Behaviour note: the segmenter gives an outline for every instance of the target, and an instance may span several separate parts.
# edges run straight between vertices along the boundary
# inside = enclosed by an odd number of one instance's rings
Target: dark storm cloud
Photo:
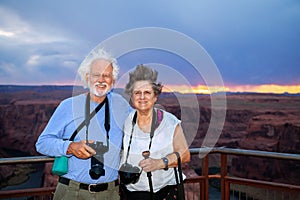
[[[76,75],[76,70],[85,56],[100,42],[116,34],[133,28],[152,27],[160,27],[176,30],[190,37],[202,45],[215,62],[226,84],[262,84],[266,83],[283,84],[299,84],[300,66],[300,41],[298,37],[300,33],[300,2],[293,0],[269,0],[263,1],[259,0],[243,1],[233,0],[221,2],[217,1],[151,1],[147,2],[135,1],[69,1],[43,1],[31,0],[27,1],[4,0],[0,1],[0,84],[45,84],[71,82]],[[184,62],[168,56],[154,54],[153,62],[160,62],[174,68],[192,79],[191,83],[196,85],[199,77],[195,78],[192,71],[188,72]],[[126,72],[137,63],[151,63],[150,57],[141,55],[135,58],[121,59],[122,72]]]

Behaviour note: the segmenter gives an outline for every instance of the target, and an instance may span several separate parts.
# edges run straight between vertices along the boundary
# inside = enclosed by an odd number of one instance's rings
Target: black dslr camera
[[[96,142],[88,145],[93,148],[96,152],[96,154],[95,155],[91,157],[91,169],[89,170],[89,174],[92,179],[97,179],[100,177],[105,175],[104,162],[104,152],[105,154],[108,150],[108,146],[104,146],[103,143],[104,142]]]
[[[128,163],[123,163],[125,164],[122,164],[119,170],[120,179],[121,183],[126,184],[134,184],[138,182],[141,172],[141,170],[136,166],[132,166],[132,165]]]

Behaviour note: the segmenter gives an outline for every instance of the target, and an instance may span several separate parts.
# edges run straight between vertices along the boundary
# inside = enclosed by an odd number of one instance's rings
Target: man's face
[[[105,60],[96,60],[92,62],[90,72],[89,74],[86,74],[86,79],[89,85],[91,93],[98,97],[102,97],[106,95],[112,88],[114,83],[113,76],[113,68],[111,63]]]

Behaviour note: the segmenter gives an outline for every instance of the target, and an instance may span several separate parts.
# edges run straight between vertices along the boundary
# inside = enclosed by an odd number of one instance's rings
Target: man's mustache
[[[106,83],[96,82],[94,85],[95,87],[100,85],[101,86],[106,86],[107,88],[108,84]]]

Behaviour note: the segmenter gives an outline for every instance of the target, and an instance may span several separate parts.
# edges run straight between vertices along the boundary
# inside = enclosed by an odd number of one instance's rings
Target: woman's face
[[[131,100],[132,98],[133,106],[139,111],[151,111],[154,105],[157,100],[157,97],[154,93],[152,86],[152,84],[147,81],[138,81],[134,83],[132,95]]]

